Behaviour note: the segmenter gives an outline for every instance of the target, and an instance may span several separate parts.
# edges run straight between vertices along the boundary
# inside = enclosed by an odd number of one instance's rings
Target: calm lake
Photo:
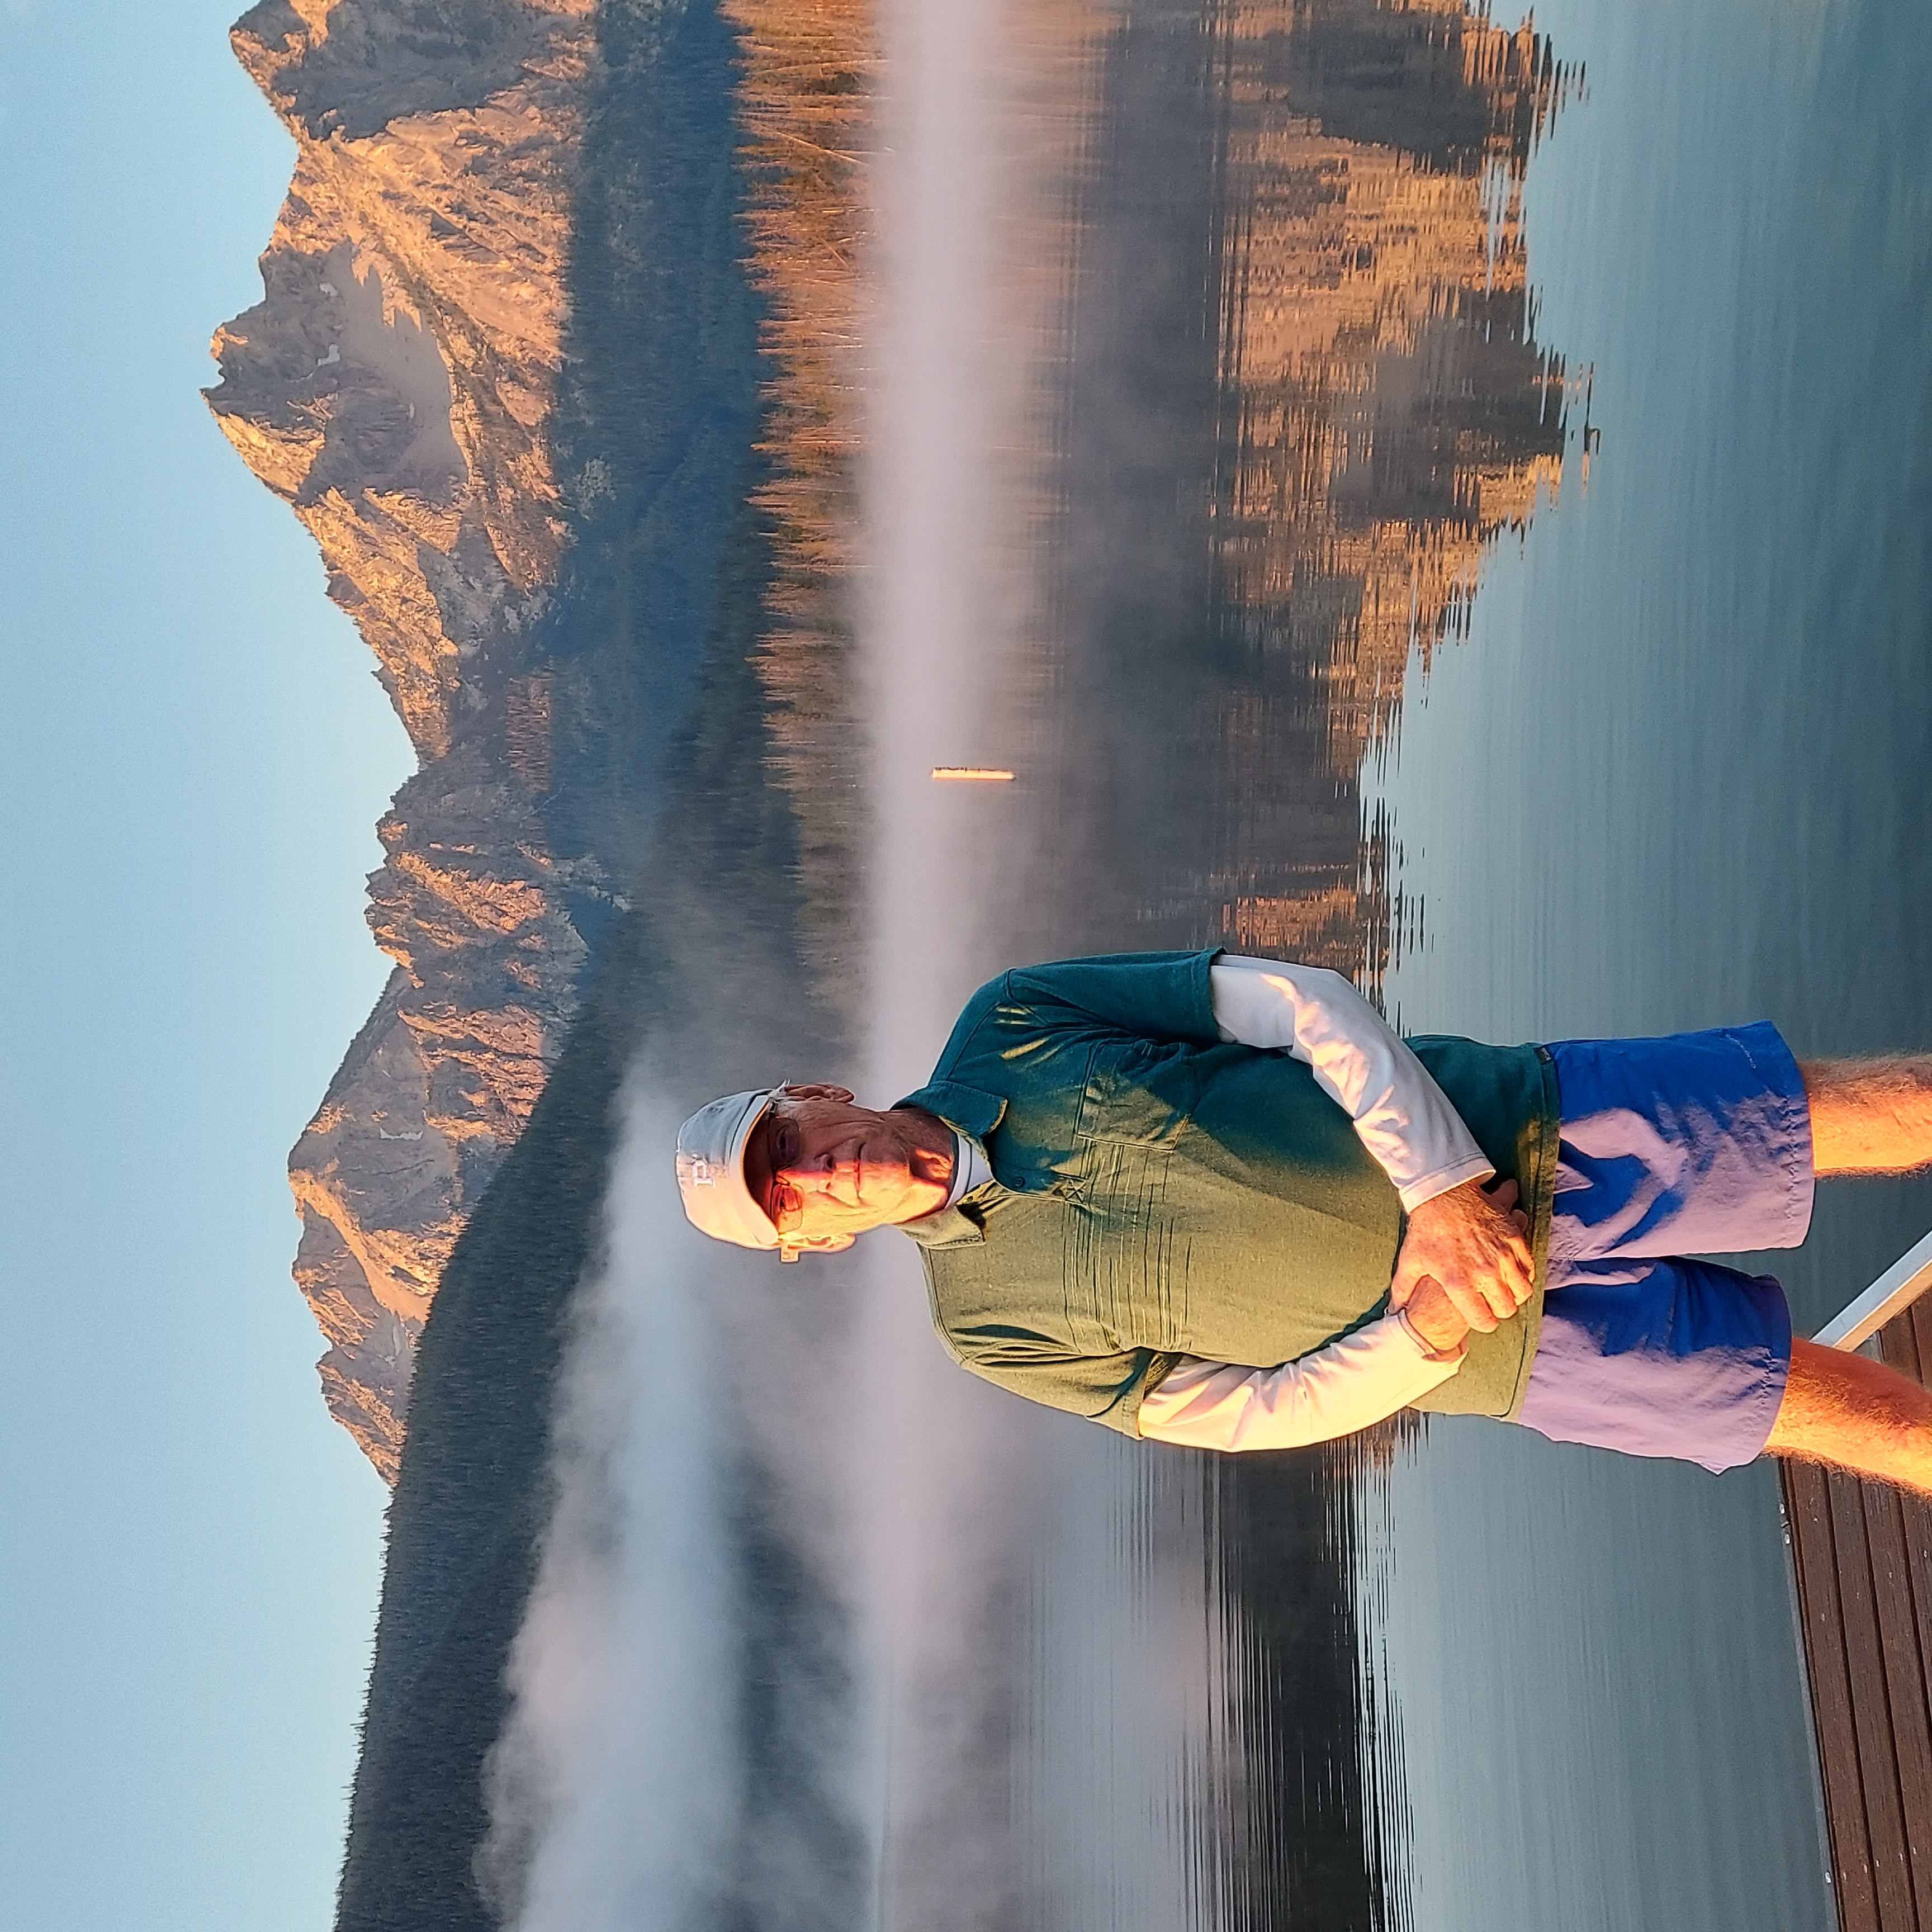
[[[880,592],[879,633],[939,638],[916,692],[898,691],[880,646],[879,799],[910,844],[880,860],[884,979],[945,919],[970,938],[883,1030],[880,1079],[915,1084],[962,992],[1009,958],[1203,942],[1319,958],[1361,975],[1405,1027],[1516,1042],[1774,1018],[1801,1055],[1878,1052],[1932,1037],[1932,853],[1920,796],[1932,752],[1932,13],[1914,0],[1557,0],[1520,37],[1450,8],[1132,6],[1033,50],[1057,81],[1021,102],[1002,301],[1030,371],[979,426],[996,485],[946,608]],[[890,1801],[880,1836],[881,1922],[1108,1926],[1370,1924],[1459,1930],[1821,1928],[1833,1921],[1775,1478],[1762,1466],[1723,1477],[1555,1447],[1492,1424],[1439,1421],[1370,1449],[1231,1473],[1012,1411],[936,1365],[924,1497],[952,1496],[963,1463],[1004,1506],[920,1505],[920,1601],[966,1604],[942,1637],[913,1612],[886,1642]],[[1822,1200],[1808,1248],[1775,1263],[1812,1328],[1932,1224],[1932,1187],[1842,1187]],[[947,422],[888,404],[874,490]],[[933,801],[929,766],[1009,765],[1012,788]],[[896,538],[919,554],[918,466],[908,460]]]

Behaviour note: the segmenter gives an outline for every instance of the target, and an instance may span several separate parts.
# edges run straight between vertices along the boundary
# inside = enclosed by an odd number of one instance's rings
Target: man
[[[1800,1244],[1809,1222],[1814,1174],[1900,1172],[1932,1163],[1932,1057],[1798,1065],[1769,1024],[1651,1040],[1497,1048],[1456,1038],[1400,1040],[1348,982],[1328,970],[1208,951],[1070,961],[1008,972],[973,996],[926,1087],[882,1112],[833,1085],[794,1085],[727,1096],[693,1114],[678,1136],[678,1178],[688,1216],[706,1234],[794,1259],[894,1224],[920,1245],[936,1328],[962,1365],[1011,1390],[1144,1438],[1232,1451],[1293,1446],[1344,1435],[1408,1406],[1513,1419],[1551,1437],[1728,1468],[1768,1452],[1822,1460],[1932,1494],[1932,1394],[1869,1359],[1793,1341],[1782,1288],[1690,1256]]]

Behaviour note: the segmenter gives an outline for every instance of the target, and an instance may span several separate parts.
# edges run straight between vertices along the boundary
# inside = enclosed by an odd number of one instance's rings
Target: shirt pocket
[[[1141,1148],[1157,1154],[1170,1154],[1183,1138],[1198,1097],[1198,1087],[1186,1047],[1177,1044],[1130,1039],[1096,1046],[1088,1063],[1076,1124],[1076,1133],[1082,1142]]]
[[[1184,1347],[1189,1318],[1185,1243],[1177,1241],[1171,1192],[1181,1164],[1173,1158],[1186,1136],[1198,1088],[1186,1047],[1165,1042],[1124,1039],[1096,1046],[1088,1065],[1076,1124],[1076,1174],[1071,1186],[1064,1285],[1066,1316],[1079,1346],[1092,1353],[1138,1347],[1162,1350]]]
[[[1177,1228],[1169,1193],[1176,1165],[1163,1148],[1114,1138],[1084,1142],[1085,1173],[1078,1193],[1068,1202],[1063,1251],[1064,1312],[1075,1345],[1084,1353],[1097,1354],[1135,1347],[1169,1350],[1186,1348],[1189,1323],[1188,1245]]]

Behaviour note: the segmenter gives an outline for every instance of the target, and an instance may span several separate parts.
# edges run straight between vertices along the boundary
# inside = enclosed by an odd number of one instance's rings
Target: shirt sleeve
[[[957,1363],[982,1378],[1022,1397],[1108,1426],[1132,1438],[1139,1435],[1138,1413],[1146,1392],[1186,1357],[1140,1347],[1100,1356],[1077,1356],[1049,1340],[1015,1328],[970,1329],[958,1334],[940,1330],[940,1340]]]
[[[1407,1212],[1469,1179],[1486,1179],[1496,1171],[1442,1091],[1415,1055],[1348,981],[1331,970],[1272,960],[1223,955],[1215,959],[1208,976],[1214,1016],[1221,1038],[1253,1047],[1282,1050],[1311,1066],[1318,1086],[1348,1112],[1362,1144],[1396,1186]]]
[[[1038,1010],[1060,1007],[1115,1030],[1156,1040],[1189,1041],[1210,1046],[1219,1038],[1209,991],[1209,968],[1216,955],[1212,949],[1186,952],[1151,952],[1077,958],[1012,970],[997,984],[1006,999]]]
[[[1390,1314],[1307,1356],[1269,1370],[1220,1364],[1184,1355],[1140,1401],[1137,1420],[1142,1437],[1186,1447],[1234,1452],[1287,1448],[1331,1440],[1383,1420],[1447,1381],[1460,1366],[1468,1344],[1442,1355],[1432,1354],[1402,1313]]]

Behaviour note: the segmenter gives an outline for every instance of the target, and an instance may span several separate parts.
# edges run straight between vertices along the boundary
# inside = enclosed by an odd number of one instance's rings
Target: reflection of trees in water
[[[857,709],[849,584],[856,554],[859,415],[854,368],[861,333],[862,260],[867,220],[862,169],[878,66],[871,20],[862,0],[823,0],[808,8],[786,0],[727,0],[726,10],[740,30],[742,69],[737,96],[752,184],[748,219],[754,273],[767,299],[762,345],[767,358],[766,441],[775,458],[760,497],[772,529],[776,568],[759,659],[777,770],[799,813],[804,951],[829,985],[850,982],[855,920],[864,894],[860,867],[867,743]]]

